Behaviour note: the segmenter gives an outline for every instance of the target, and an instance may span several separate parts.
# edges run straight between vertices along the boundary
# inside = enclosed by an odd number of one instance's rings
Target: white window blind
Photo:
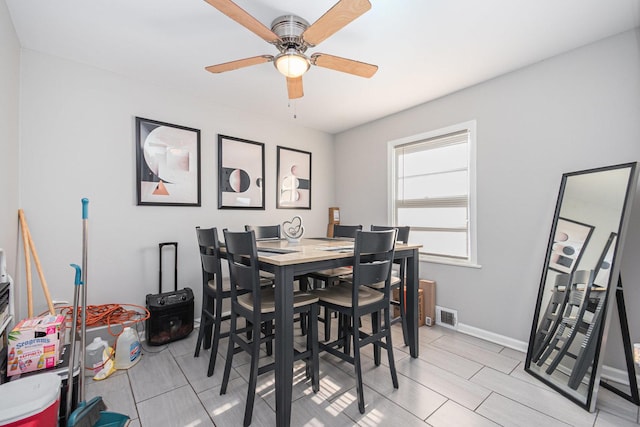
[[[473,255],[471,210],[472,182],[472,156],[471,143],[472,127],[458,126],[422,135],[409,140],[392,142],[391,158],[393,163],[391,213],[393,222],[398,225],[407,225],[411,227],[410,241],[422,244],[421,254],[428,257],[451,261],[474,262]]]

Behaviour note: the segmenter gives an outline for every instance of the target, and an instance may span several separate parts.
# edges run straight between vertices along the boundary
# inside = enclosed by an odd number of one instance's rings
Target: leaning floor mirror
[[[625,233],[637,182],[637,166],[635,162],[624,164],[563,174],[538,294],[525,365],[526,371],[587,410],[594,412],[608,327],[619,283],[620,269]]]

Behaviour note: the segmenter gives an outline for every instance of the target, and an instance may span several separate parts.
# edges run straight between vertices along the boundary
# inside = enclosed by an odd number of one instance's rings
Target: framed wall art
[[[137,205],[197,206],[201,206],[200,143],[200,130],[138,117],[135,118],[136,134]]]
[[[261,143],[223,135],[218,135],[218,209],[265,209],[265,196],[264,181],[265,161],[264,157],[265,145]]]
[[[570,273],[574,271],[590,238],[594,228],[593,226],[564,218],[558,218],[557,227],[555,232],[551,255],[549,263],[549,268],[562,273]]]
[[[311,152],[277,146],[277,166],[276,207],[280,209],[311,209]]]

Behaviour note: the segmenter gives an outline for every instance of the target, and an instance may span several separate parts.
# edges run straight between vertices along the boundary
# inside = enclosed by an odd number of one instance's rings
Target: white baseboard
[[[523,341],[518,340],[478,328],[462,323],[458,323],[458,331],[482,339],[519,351],[527,353],[528,343]]]
[[[462,323],[458,323],[458,331],[466,334],[472,336],[525,353],[527,352],[528,347],[528,343],[478,328]],[[621,385],[629,386],[628,371],[603,365],[601,375],[602,379],[614,382]],[[640,384],[640,375],[636,375],[638,384]]]

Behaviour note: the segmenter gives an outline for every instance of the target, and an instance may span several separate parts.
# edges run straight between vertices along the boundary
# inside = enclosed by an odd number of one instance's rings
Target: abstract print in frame
[[[250,209],[265,210],[265,197],[264,180],[265,162],[264,157],[265,145],[261,143],[223,135],[218,135],[218,209]]]
[[[285,208],[294,209],[311,209],[311,152],[277,146],[277,184],[276,207],[281,209]]]
[[[200,130],[143,118],[136,117],[137,198],[137,205],[197,206],[201,206],[200,171]]]
[[[572,273],[577,266],[584,250],[594,230],[593,226],[564,218],[559,217],[553,243],[549,266],[553,270],[563,273]]]

